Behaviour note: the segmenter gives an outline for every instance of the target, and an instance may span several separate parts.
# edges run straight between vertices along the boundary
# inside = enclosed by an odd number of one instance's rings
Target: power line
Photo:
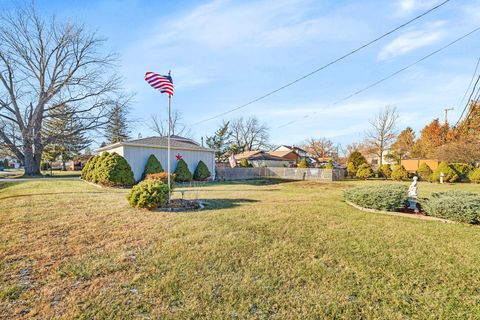
[[[300,77],[280,87],[250,101],[246,103],[211,117],[194,123],[190,125],[191,127],[203,123],[210,121],[228,114],[240,109],[244,108],[254,103],[264,99],[286,88],[315,74],[340,61],[348,57],[382,39],[428,14],[451,1],[449,0],[445,0],[439,4],[393,29],[357,48],[330,62]]]
[[[480,74],[473,89],[462,113],[460,117],[455,125],[456,128],[457,126],[461,120],[463,115],[466,110],[466,108],[470,105],[470,101],[478,101],[480,98],[480,85],[477,90],[477,91],[473,100],[471,100],[471,98],[475,90],[475,88],[478,83],[480,79]],[[467,121],[473,111],[474,108],[471,108],[468,112],[465,118],[465,121]]]
[[[402,72],[408,69],[438,53],[473,34],[474,33],[480,30],[480,27],[478,27],[473,30],[436,50],[416,61],[398,70],[379,80],[374,82],[367,86],[334,102],[325,107],[333,106],[345,101],[374,87],[392,78]],[[292,120],[276,128],[283,128],[314,115],[317,113],[316,110],[314,113],[308,114],[297,120]]]
[[[465,98],[466,98],[467,95],[475,78],[475,76],[477,72],[480,62],[480,55],[477,61],[476,65],[469,84],[459,104],[458,103],[458,107],[462,106]]]
[[[470,95],[466,102],[462,112],[460,116],[455,125],[455,127],[458,125],[462,118],[470,103],[472,97],[478,84],[480,80],[480,74],[479,74],[470,94]],[[467,115],[467,119],[468,117],[470,115]],[[474,75],[475,77],[475,74]],[[480,87],[479,88],[480,90]]]

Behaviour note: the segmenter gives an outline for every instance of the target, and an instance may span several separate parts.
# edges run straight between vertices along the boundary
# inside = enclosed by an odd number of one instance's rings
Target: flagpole
[[[167,175],[168,191],[168,203],[170,203],[171,193],[171,183],[170,178],[171,180],[170,167],[170,145],[171,125],[171,95],[168,95],[168,126],[167,147],[167,171],[168,177]]]

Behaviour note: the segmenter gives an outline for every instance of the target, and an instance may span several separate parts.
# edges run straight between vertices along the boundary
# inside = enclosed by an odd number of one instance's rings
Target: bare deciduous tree
[[[311,138],[306,140],[304,145],[304,149],[310,154],[317,158],[321,158],[332,157],[337,153],[336,147],[332,141],[327,138],[323,137],[321,138]]]
[[[182,122],[183,116],[179,110],[175,110],[171,115],[171,134],[189,138],[192,136],[191,129],[186,125]],[[151,115],[151,120],[148,126],[151,130],[160,136],[168,136],[168,119],[163,119],[156,115]]]
[[[373,153],[379,157],[379,166],[381,166],[383,161],[383,157],[384,151],[388,149],[393,141],[396,137],[395,129],[398,116],[396,108],[391,106],[386,106],[370,121],[371,129],[366,133],[367,145],[372,149]]]
[[[80,124],[78,130],[84,131],[96,128],[104,124],[104,117],[111,105],[111,94],[117,90],[119,81],[113,72],[112,65],[115,60],[113,54],[101,54],[101,47],[104,41],[92,33],[87,32],[82,26],[59,22],[55,18],[44,19],[31,6],[4,13],[0,17],[0,142],[25,165],[25,175],[40,175],[40,163],[44,147],[60,139],[68,138],[68,134],[77,134],[78,132],[66,133],[60,137],[44,134],[44,119],[54,110],[63,105],[69,105],[68,113],[73,113]],[[12,125],[15,131],[12,135]]]
[[[237,145],[241,151],[259,150],[263,148],[269,148],[270,146],[268,141],[269,139],[269,129],[267,125],[261,123],[256,117],[251,117],[247,119],[241,118],[231,121],[230,127],[232,143]]]

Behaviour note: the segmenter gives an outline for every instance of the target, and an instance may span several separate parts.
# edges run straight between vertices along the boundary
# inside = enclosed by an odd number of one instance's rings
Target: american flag
[[[145,80],[154,88],[159,90],[162,93],[166,93],[170,96],[173,96],[174,90],[173,82],[169,72],[169,75],[162,75],[151,72],[146,72],[145,76]]]

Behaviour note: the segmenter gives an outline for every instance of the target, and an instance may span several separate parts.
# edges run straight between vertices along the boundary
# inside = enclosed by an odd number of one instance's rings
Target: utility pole
[[[452,108],[446,108],[444,109],[445,115],[445,123],[449,122],[448,121],[448,112],[454,110],[453,106]]]

